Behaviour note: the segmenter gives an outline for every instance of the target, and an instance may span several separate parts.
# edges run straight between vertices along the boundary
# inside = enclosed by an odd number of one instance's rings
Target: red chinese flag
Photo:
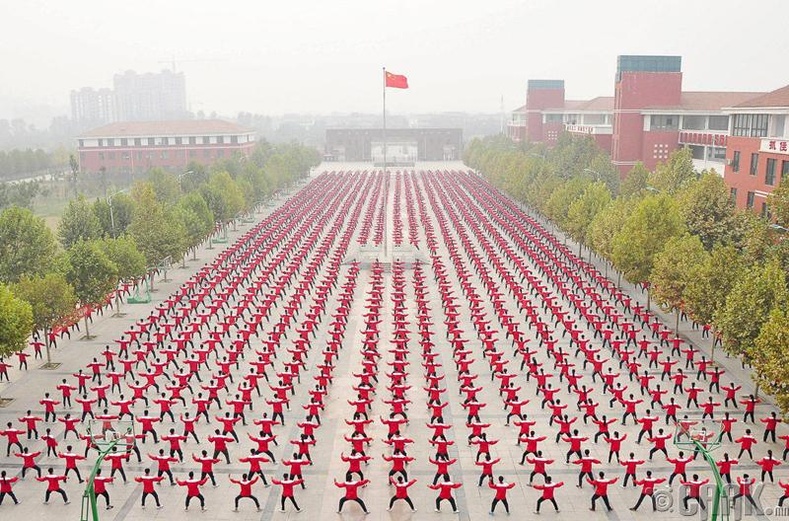
[[[393,74],[387,71],[385,74],[385,86],[392,88],[405,89],[409,88],[408,85],[407,77],[403,75],[399,75]]]

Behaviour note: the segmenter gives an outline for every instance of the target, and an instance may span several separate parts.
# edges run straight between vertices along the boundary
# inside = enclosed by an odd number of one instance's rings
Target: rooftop
[[[756,108],[777,107],[789,107],[789,85],[783,87],[768,93],[763,93],[760,95],[756,95],[750,99],[742,101],[739,103],[726,105],[738,108],[748,108],[752,107]]]
[[[113,137],[156,136],[180,136],[214,134],[235,134],[253,132],[249,129],[228,121],[215,119],[197,119],[195,120],[151,121],[132,121],[111,123],[88,131],[78,136],[83,138],[112,136]]]

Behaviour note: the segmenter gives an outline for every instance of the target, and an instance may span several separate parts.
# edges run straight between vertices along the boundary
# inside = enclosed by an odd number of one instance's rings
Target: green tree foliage
[[[215,218],[219,221],[224,222],[229,222],[240,212],[245,208],[246,201],[243,193],[237,184],[227,172],[219,172],[211,175],[209,181],[201,190],[201,194]]]
[[[715,316],[726,301],[727,296],[741,276],[744,268],[743,260],[733,245],[717,245],[703,262],[690,267],[686,289],[683,296],[685,304],[685,309],[691,318],[700,324],[711,324]]]
[[[51,272],[43,276],[23,277],[13,288],[14,293],[20,298],[29,303],[32,309],[33,323],[34,330],[43,330],[45,339],[49,330],[61,319],[74,311],[77,302],[77,298],[72,287],[60,273]],[[49,345],[47,341],[47,362],[50,362]]]
[[[693,167],[692,156],[689,148],[685,147],[672,153],[666,162],[658,164],[655,170],[649,177],[648,184],[656,189],[669,194],[674,194],[678,192],[688,184],[696,179],[697,175]]]
[[[686,230],[676,202],[666,194],[650,195],[639,201],[621,229],[614,234],[612,262],[629,280],[639,283],[647,281],[652,270],[655,255],[664,248],[669,239],[680,235]]]
[[[754,342],[752,363],[760,384],[764,386],[765,390],[776,398],[779,407],[785,416],[789,411],[789,348],[789,315],[786,310],[777,307],[772,309]]]
[[[89,241],[97,238],[101,236],[101,224],[98,218],[94,212],[93,206],[85,199],[84,195],[80,195],[69,202],[63,212],[58,229],[58,235],[64,248],[69,249],[72,245],[80,240]]]
[[[548,216],[563,227],[567,226],[569,208],[573,202],[580,198],[590,184],[589,180],[585,178],[579,177],[570,180],[560,185],[552,191],[551,195],[545,206],[545,210]]]
[[[593,137],[588,135],[578,136],[565,132],[559,135],[559,137],[554,147],[549,151],[548,156],[549,160],[554,164],[556,173],[562,178],[569,179],[582,176],[585,168],[591,168],[597,157],[601,155],[605,156],[605,152],[598,147]]]
[[[104,304],[107,295],[117,287],[118,279],[118,267],[107,257],[98,241],[84,241],[80,240],[69,249],[66,255],[65,278],[73,288],[79,303],[84,306],[99,306]],[[87,316],[85,321],[86,335],[90,339]]]
[[[96,243],[109,260],[117,267],[117,277],[121,280],[132,280],[142,277],[146,272],[146,260],[144,255],[138,248],[132,236],[122,236],[115,239],[107,238],[96,241]]]
[[[35,275],[42,274],[48,270],[57,246],[53,235],[42,219],[34,216],[30,210],[15,207],[11,207],[0,213],[0,281],[9,282],[16,282],[25,274]]]
[[[139,183],[133,188],[132,196],[135,201],[135,208],[132,219],[127,231],[133,238],[139,249],[144,255],[149,266],[154,266],[169,256],[173,259],[177,259],[186,249],[186,230],[183,223],[174,215],[172,209],[166,210],[161,203],[157,201],[152,185],[148,183]]]
[[[33,323],[33,316],[30,304],[20,298],[16,297],[6,285],[0,284],[0,356],[7,356],[25,348],[27,337],[32,333]]]
[[[186,229],[189,244],[193,246],[197,245],[207,238],[214,229],[214,218],[212,213],[202,196],[198,193],[194,192],[183,197],[179,203],[179,214]]]
[[[176,203],[181,194],[181,187],[177,176],[176,175],[161,168],[154,168],[149,172],[148,181],[152,187],[156,196],[157,201],[167,206]],[[186,177],[192,174],[184,174],[184,178]]]
[[[31,149],[13,149],[9,151],[0,150],[0,179],[5,179],[12,180],[27,177],[38,172],[44,171],[51,166],[54,166],[52,155],[40,149]]]
[[[621,230],[630,215],[635,208],[635,204],[621,197],[616,199],[609,205],[596,214],[588,229],[588,234],[589,245],[600,255],[610,260],[613,255],[614,239],[616,232]]]
[[[117,193],[106,199],[97,199],[93,204],[93,212],[99,220],[101,231],[101,236],[111,238],[123,235],[131,222],[132,217],[135,205],[134,201],[128,193]]]
[[[638,161],[626,176],[621,184],[620,191],[621,197],[627,197],[641,196],[648,186],[648,180],[650,173],[642,163]]]
[[[753,357],[754,343],[771,310],[776,307],[784,309],[789,305],[786,282],[786,274],[776,262],[769,262],[763,266],[755,265],[745,270],[740,278],[736,281],[723,306],[715,316],[715,323],[722,336],[724,349],[732,355],[743,355],[750,359]]]
[[[34,199],[41,193],[41,183],[38,181],[28,181],[26,182],[8,183],[0,182],[0,210],[13,206],[16,206],[33,210]]]
[[[698,236],[705,248],[709,250],[716,244],[728,242],[731,238],[732,222],[734,214],[734,205],[722,177],[714,172],[703,172],[698,181],[688,183],[685,189],[678,194],[680,209],[690,233]]]
[[[785,176],[778,187],[769,195],[767,200],[769,208],[775,223],[786,228],[789,228],[789,182]]]
[[[650,275],[651,289],[656,301],[665,309],[672,310],[682,309],[687,288],[691,281],[696,267],[705,264],[708,259],[708,255],[698,237],[688,234],[670,238],[663,249],[655,256],[653,269]]]
[[[611,194],[606,184],[602,182],[597,182],[587,185],[580,197],[571,202],[567,211],[566,228],[574,239],[587,244],[588,234],[588,230],[596,215],[608,206],[611,201]]]

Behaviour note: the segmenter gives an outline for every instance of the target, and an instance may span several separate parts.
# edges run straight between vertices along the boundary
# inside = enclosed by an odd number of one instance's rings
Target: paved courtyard
[[[189,371],[188,358],[206,356],[189,382],[195,393],[208,393],[209,381],[220,373],[224,357],[240,356],[229,368],[233,380],[217,392],[221,409],[214,403],[195,426],[200,445],[190,438],[183,443],[184,461],[171,464],[176,479],[202,468],[191,457],[215,448],[207,439],[222,424],[215,417],[233,412],[231,402],[253,367],[264,367],[270,382],[260,379],[261,396],[252,391],[245,424],[234,426],[240,442],[229,444],[230,465],[221,454],[214,470],[218,486],[203,485],[207,511],[202,513],[196,501],[184,512],[185,488],[164,481],[156,486],[163,508],[157,511],[152,498],[141,508],[142,487],[132,479],[158,464],[149,458],[170,445],[150,438],[138,441],[142,463],[133,454],[124,467],[129,484],[118,478],[107,487],[114,509],[99,511],[103,519],[121,520],[206,518],[217,519],[487,519],[494,494],[486,479],[481,487],[476,444],[468,444],[467,397],[474,394],[482,405],[478,422],[492,444],[493,475],[515,484],[506,494],[513,518],[531,517],[541,493],[528,485],[532,464],[520,465],[525,444],[518,445],[518,428],[508,418],[507,393],[500,388],[503,374],[512,374],[513,398],[530,401],[521,408],[536,434],[547,438],[537,446],[550,461],[547,474],[565,484],[555,491],[560,513],[544,502],[540,517],[565,520],[579,514],[591,519],[681,519],[682,486],[660,484],[660,513],[654,514],[649,499],[632,513],[642,487],[620,487],[625,467],[608,459],[609,445],[602,438],[593,443],[597,428],[576,405],[578,396],[560,376],[556,352],[562,351],[597,405],[597,415],[618,420],[609,428],[626,436],[619,455],[648,460],[636,471],[640,480],[648,469],[657,478],[668,478],[674,467],[660,452],[648,462],[652,442],[636,443],[640,428],[630,419],[622,426],[623,405],[602,390],[601,375],[610,370],[642,402],[635,407],[640,418],[651,405],[616,353],[595,334],[595,327],[622,336],[631,322],[660,362],[677,356],[634,317],[634,308],[647,300],[638,288],[600,283],[604,267],[598,258],[590,266],[577,258],[578,247],[539,222],[460,164],[424,164],[386,178],[370,166],[325,163],[315,170],[310,182],[257,213],[258,222],[229,227],[227,244],[202,245],[195,260],[158,277],[151,304],[123,304],[120,318],[107,309],[91,323],[91,341],[76,330],[52,351],[56,370],[41,369],[41,360],[31,360],[28,371],[10,370],[11,383],[0,383],[0,396],[14,400],[0,411],[0,425],[25,429],[19,420],[29,409],[42,418],[44,392],[62,401],[57,385],[64,379],[77,386],[76,374],[108,347],[117,353],[122,336],[142,323],[150,325],[140,348],[133,341],[128,351],[148,349],[121,382],[121,391],[107,391],[109,402],[132,395],[135,382],[173,347],[178,368]],[[303,468],[305,488],[294,488],[301,513],[288,502],[280,513],[281,486],[252,485],[260,511],[246,498],[232,511],[239,487],[231,482],[250,468],[238,459],[248,455],[261,428],[251,422],[273,414],[273,397],[280,391],[288,399],[283,425],[274,425],[276,463],[263,463],[265,478],[282,477],[310,411],[306,408],[322,378],[329,381],[310,453],[314,464]],[[580,445],[599,461],[592,469],[620,479],[607,490],[613,512],[598,502],[596,512],[589,511],[593,488],[588,482],[577,488],[579,465],[564,463],[569,443],[555,440],[558,430],[535,377],[522,363],[524,349],[544,371],[579,435],[590,438]],[[57,494],[43,506],[45,486],[29,474],[12,488],[22,504],[15,506],[6,496],[0,515],[34,519],[78,518],[84,486],[72,477],[63,487],[72,503],[65,505]],[[363,380],[371,381],[370,404],[360,405],[372,422],[362,428],[372,440],[363,450],[371,459],[360,467],[370,484],[358,490],[370,514],[351,501],[336,513],[348,465],[355,402]],[[400,428],[407,439],[408,477],[418,481],[408,490],[417,512],[400,500],[387,511],[395,487],[390,487],[386,419],[401,406],[391,390],[402,382],[408,422]],[[448,431],[451,481],[463,485],[453,491],[459,514],[446,502],[434,513],[437,491],[428,488],[436,473],[430,401],[438,393]],[[732,470],[733,479],[747,473],[761,482],[758,461],[771,449],[780,460],[785,443],[762,442],[763,418],[775,409],[767,402],[756,406],[755,422],[743,423],[743,406],[715,407],[715,419],[727,412],[739,420],[732,429],[735,440],[751,428],[759,443]],[[723,371],[721,386],[736,382],[738,402],[755,391],[738,361],[725,358],[719,350],[714,357]],[[640,367],[654,377],[646,387],[667,389],[663,403],[674,397],[691,420],[702,417],[700,407],[686,407],[686,393],[672,393],[673,381],[660,382],[661,370],[643,356]],[[775,470],[775,482],[756,486],[762,506],[773,514],[788,467],[782,464]],[[187,389],[184,404],[174,404],[175,422],[168,417],[153,426],[159,435],[185,429],[179,415],[198,412]],[[709,359],[711,342],[684,320],[679,327],[681,349],[694,348]],[[61,452],[71,443],[80,455],[86,446],[58,422],[40,422],[39,433],[50,427]],[[22,436],[22,446],[45,453],[36,459],[40,468],[64,472],[64,460],[46,456],[45,443]],[[399,262],[376,264],[370,246],[390,235]],[[5,439],[0,438],[0,469],[17,477],[22,459],[5,453]],[[699,401],[724,402],[725,391],[708,392],[709,378],[699,381]],[[580,339],[590,361],[599,347],[601,371],[593,380],[594,362],[587,364],[572,338]],[[169,363],[155,380],[163,393],[177,369]],[[688,464],[688,473],[713,478],[702,458]],[[740,445],[726,441],[713,455],[737,457]],[[673,330],[674,317],[658,313],[659,331]],[[655,428],[673,434],[657,404]],[[76,401],[71,408],[57,407],[58,416],[82,414]],[[83,476],[89,472],[95,452],[78,464]],[[131,408],[138,420],[147,408],[139,399]],[[696,366],[686,370],[685,388],[696,380]],[[278,380],[293,378],[293,388],[278,391]],[[141,391],[151,401],[159,396],[151,386]],[[679,450],[668,439],[668,457],[675,458]],[[149,402],[150,415],[159,417],[159,405]],[[501,503],[494,516],[505,517]],[[462,386],[464,373],[473,384]]]

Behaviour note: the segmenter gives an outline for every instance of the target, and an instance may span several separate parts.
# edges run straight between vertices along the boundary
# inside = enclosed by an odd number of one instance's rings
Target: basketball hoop
[[[722,431],[722,424],[717,421],[707,419],[703,420],[695,420],[683,419],[675,424],[675,433],[673,439],[674,443],[677,447],[696,450],[702,449],[707,451],[711,451],[717,448],[721,445]]]
[[[113,447],[120,451],[128,451],[134,444],[134,424],[132,420],[97,420],[93,419],[88,421],[87,426],[86,435],[91,442],[91,446],[102,453],[109,452]]]

